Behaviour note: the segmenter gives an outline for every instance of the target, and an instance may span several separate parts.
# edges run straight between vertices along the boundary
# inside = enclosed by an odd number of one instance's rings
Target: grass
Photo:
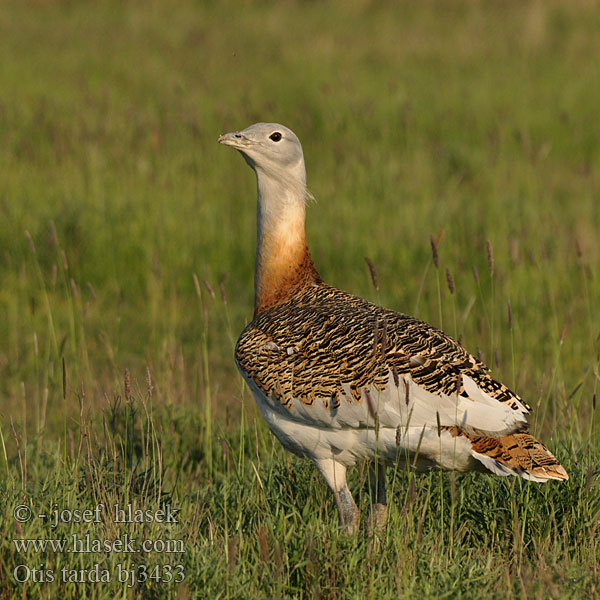
[[[597,598],[600,531],[600,446],[598,439],[600,260],[600,136],[597,105],[600,10],[595,2],[368,3],[228,3],[4,2],[0,8],[0,162],[3,174],[0,197],[0,598],[256,598],[261,597],[392,598]],[[268,432],[231,359],[236,336],[251,316],[255,212],[253,175],[238,157],[215,144],[218,135],[260,120],[280,121],[295,129],[304,144],[310,188],[319,201],[308,208],[308,237],[317,266],[328,282],[446,329],[535,407],[532,429],[558,456],[571,475],[569,483],[540,485],[479,475],[393,473],[390,523],[384,540],[339,535],[334,501],[312,466],[285,453]],[[76,553],[17,549],[12,539],[60,539],[88,533],[99,539],[180,540],[186,552]],[[24,503],[35,512],[105,506],[100,523],[15,522],[13,510]],[[154,511],[170,505],[181,510],[179,523],[114,523],[109,511],[116,503]],[[112,581],[93,584],[47,582],[49,571],[93,568],[108,569]],[[120,570],[160,566],[157,577],[128,587],[116,579]],[[351,488],[369,511],[364,465],[352,473]],[[165,582],[164,564],[184,567],[184,582]],[[14,568],[21,564],[41,572],[16,583]],[[364,257],[372,258],[381,288],[375,292]],[[430,237],[436,242],[438,265],[433,264]]]

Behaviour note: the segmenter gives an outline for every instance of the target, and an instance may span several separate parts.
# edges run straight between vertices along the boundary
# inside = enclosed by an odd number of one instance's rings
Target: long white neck
[[[258,189],[257,222],[257,244],[255,270],[255,315],[292,297],[307,285],[322,281],[314,266],[306,243],[305,226],[305,214],[306,190],[304,164],[300,164],[294,178],[288,172],[285,180],[274,173],[256,169]]]

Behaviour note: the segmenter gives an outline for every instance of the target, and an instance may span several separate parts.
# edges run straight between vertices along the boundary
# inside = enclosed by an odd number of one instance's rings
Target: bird
[[[529,406],[515,393],[492,377],[490,370],[449,335],[418,319],[375,304],[327,284],[316,269],[307,244],[305,229],[306,204],[312,196],[308,191],[302,145],[294,132],[281,124],[260,122],[238,131],[219,136],[218,142],[238,150],[257,178],[257,235],[254,282],[254,315],[237,340],[234,359],[271,431],[287,451],[312,460],[334,494],[342,530],[351,535],[360,528],[360,512],[347,485],[346,470],[361,461],[368,461],[372,507],[366,523],[369,531],[385,531],[388,518],[386,468],[393,464],[425,471],[432,469],[490,472],[500,476],[519,476],[531,481],[568,480],[568,473],[549,450],[528,432]]]

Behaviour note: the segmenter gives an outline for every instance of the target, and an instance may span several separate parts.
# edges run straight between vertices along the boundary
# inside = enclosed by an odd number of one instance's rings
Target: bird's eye
[[[281,140],[282,138],[282,134],[279,132],[273,132],[269,137],[272,141],[277,142]]]

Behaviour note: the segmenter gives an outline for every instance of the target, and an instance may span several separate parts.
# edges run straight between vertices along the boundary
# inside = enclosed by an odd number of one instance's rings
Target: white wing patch
[[[264,399],[271,402],[273,409],[283,411],[291,418],[312,426],[339,429],[374,427],[376,415],[379,426],[393,428],[455,426],[467,433],[496,437],[510,434],[523,428],[527,423],[523,412],[514,410],[485,393],[470,377],[463,375],[464,389],[468,396],[440,394],[429,392],[419,385],[408,375],[401,376],[397,387],[390,371],[387,387],[382,392],[371,386],[362,390],[360,403],[355,401],[347,384],[343,384],[344,396],[334,403],[332,399],[319,398],[311,405],[306,405],[295,397],[289,409],[281,405],[277,398]]]
[[[496,406],[497,404],[501,404],[507,408],[512,412],[519,412],[525,414],[529,413],[529,409],[515,398],[513,399],[520,410],[515,411],[510,407],[498,402],[497,400],[491,397],[479,387],[473,379],[466,375],[462,375],[463,383],[465,392],[474,402],[482,402],[490,406]]]

